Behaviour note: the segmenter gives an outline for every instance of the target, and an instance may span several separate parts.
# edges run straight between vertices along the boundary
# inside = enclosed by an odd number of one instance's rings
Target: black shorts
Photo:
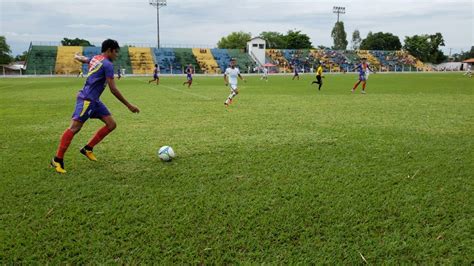
[[[319,83],[322,83],[322,77],[318,75],[317,74],[316,78]]]

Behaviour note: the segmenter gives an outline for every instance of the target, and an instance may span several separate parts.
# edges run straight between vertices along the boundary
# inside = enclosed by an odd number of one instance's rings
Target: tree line
[[[352,39],[350,49],[355,50],[376,50],[393,51],[403,49],[424,62],[433,63],[437,64],[446,61],[447,57],[439,48],[445,46],[444,39],[441,33],[429,34],[424,34],[405,37],[403,47],[398,36],[389,33],[379,32],[375,33],[369,32],[366,38],[362,39],[359,30],[355,30],[352,35]],[[262,39],[266,40],[267,49],[310,49],[314,48],[308,35],[298,30],[290,30],[285,33],[270,31],[266,31],[259,34]],[[234,32],[220,39],[217,46],[223,49],[245,49],[247,43],[252,37],[251,33],[241,31],[239,32]],[[333,45],[330,49],[341,50],[347,50],[349,45],[344,27],[344,23],[341,21],[335,24],[331,33],[333,40]],[[12,56],[10,47],[7,43],[5,36],[0,36],[0,64],[8,64],[15,61],[25,61],[27,54],[27,50],[16,56]],[[90,41],[78,38],[71,39],[67,38],[63,38],[60,43],[64,46],[94,46]],[[474,45],[470,51],[452,55],[453,60],[458,61],[462,61],[469,58],[474,58]],[[316,48],[324,49],[329,48],[321,45]]]
[[[299,31],[290,30],[285,34],[277,32],[262,32],[259,36],[267,41],[267,48],[272,49],[308,49],[312,48],[312,44],[309,36]],[[242,49],[246,47],[248,41],[250,41],[252,37],[251,33],[241,32],[234,32],[225,37],[222,37],[217,46],[222,49]]]
[[[399,37],[391,33],[377,32],[378,33],[369,32],[366,38],[362,39],[359,30],[355,30],[352,35],[351,50],[373,50],[394,51],[403,49],[424,62],[433,63],[438,64],[447,60],[447,56],[440,50],[440,47],[445,46],[444,39],[441,33],[416,35],[405,37],[403,46]],[[284,34],[272,31],[266,32],[262,32],[258,36],[265,40],[268,49],[310,49],[314,48],[308,35],[296,30],[291,30]],[[220,39],[217,46],[222,49],[244,49],[247,43],[252,37],[251,33],[241,32],[234,32]],[[333,39],[333,45],[330,49],[339,50],[347,50],[349,45],[343,21],[338,21],[334,26],[331,32],[331,36]],[[453,58],[460,61],[474,57],[474,45],[470,51],[459,54],[455,54]],[[318,48],[330,48],[323,46],[318,46]]]

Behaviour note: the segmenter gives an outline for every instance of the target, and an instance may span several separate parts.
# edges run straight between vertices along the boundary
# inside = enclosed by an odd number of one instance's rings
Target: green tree
[[[10,54],[11,52],[10,46],[7,44],[5,36],[0,36],[0,64],[8,64],[11,62],[12,58]]]
[[[375,34],[371,33],[361,42],[360,49],[365,50],[388,50],[386,51],[400,50],[402,47],[399,37],[392,34],[393,33],[387,33],[379,32]]]
[[[348,43],[347,39],[347,35],[344,28],[344,24],[341,20],[340,22],[336,22],[336,23],[332,31],[331,35],[334,41],[334,44],[333,49],[338,50],[346,50]]]
[[[61,40],[61,44],[64,46],[94,46],[88,40],[76,38],[74,39],[63,38],[65,39]]]
[[[312,44],[308,35],[301,33],[301,31],[297,31],[289,30],[285,37],[286,41],[286,49],[310,49],[312,48]]]
[[[453,57],[455,61],[463,61],[469,59],[474,58],[474,46],[472,46],[470,51],[462,52],[458,54],[454,54]]]
[[[360,31],[357,29],[353,32],[352,37],[352,49],[354,50],[358,50],[361,44],[362,40],[360,36]]]
[[[247,42],[251,40],[251,33],[246,33],[242,31],[238,32],[234,32],[225,37],[220,38],[222,39],[218,42],[218,48],[223,49],[242,49],[246,48]]]
[[[425,62],[438,64],[446,60],[447,58],[444,54],[439,48],[440,46],[444,46],[444,39],[441,33],[437,33],[433,35],[424,34],[426,35],[415,35],[411,37],[406,37],[405,42],[404,49],[408,51],[408,52],[422,61]]]
[[[283,49],[287,47],[286,39],[284,34],[277,32],[263,32],[259,35],[262,39],[266,40],[266,45],[268,49]]]
[[[24,51],[22,54],[18,55],[14,58],[14,61],[25,61],[28,53],[27,51]]]

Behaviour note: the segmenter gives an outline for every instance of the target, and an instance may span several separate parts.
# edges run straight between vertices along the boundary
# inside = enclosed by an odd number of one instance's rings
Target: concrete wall
[[[265,60],[266,56],[265,52],[266,50],[266,41],[260,38],[254,38],[248,42],[247,45],[247,49],[252,58],[256,57],[259,62],[256,63],[266,64]],[[255,56],[252,56],[252,52],[253,54]]]

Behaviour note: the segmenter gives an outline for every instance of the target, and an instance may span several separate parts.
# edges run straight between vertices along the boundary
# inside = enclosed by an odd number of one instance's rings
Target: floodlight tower
[[[346,11],[344,10],[347,8],[343,7],[335,6],[333,8],[333,13],[336,14],[337,14],[337,22],[339,22],[340,13],[341,14],[345,14]]]
[[[157,9],[157,48],[160,48],[160,36],[159,11],[161,7],[167,6],[167,0],[149,0],[149,4]]]

